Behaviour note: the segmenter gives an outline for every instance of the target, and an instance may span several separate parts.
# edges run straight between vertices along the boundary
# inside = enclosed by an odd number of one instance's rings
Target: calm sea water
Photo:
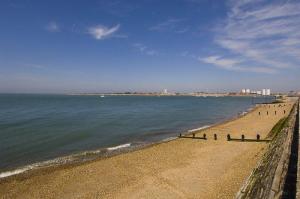
[[[248,97],[184,97],[180,96],[176,97],[154,97],[132,96],[105,96],[103,99],[98,96],[40,95],[0,94],[0,170],[6,170],[41,161],[89,150],[94,150],[100,148],[111,147],[127,143],[132,143],[155,142],[169,137],[176,136],[181,132],[222,121],[238,115],[252,106],[252,98]],[[254,98],[256,103],[265,101],[265,98]]]

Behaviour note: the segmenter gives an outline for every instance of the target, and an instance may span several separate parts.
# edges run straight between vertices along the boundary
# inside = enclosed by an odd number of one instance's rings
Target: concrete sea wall
[[[270,143],[264,155],[258,165],[253,171],[240,190],[237,194],[236,198],[241,199],[251,199],[255,198],[260,199],[264,199],[281,198],[284,196],[285,192],[286,181],[289,168],[290,159],[292,146],[295,130],[296,117],[298,112],[298,103],[296,103],[288,117],[285,122],[283,127],[273,139]]]

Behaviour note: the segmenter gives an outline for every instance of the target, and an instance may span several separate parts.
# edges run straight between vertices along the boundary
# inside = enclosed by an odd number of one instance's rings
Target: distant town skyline
[[[269,88],[275,92],[299,91],[300,85],[300,2],[295,0],[229,0],[225,1],[213,0],[174,0],[170,1],[148,0],[121,1],[112,0],[70,1],[47,0],[43,1],[31,0],[2,0],[0,4],[0,23],[1,27],[0,48],[0,93],[65,93],[98,92],[157,92],[165,90],[175,92],[195,92],[199,91],[220,92],[237,92],[244,88],[258,89]]]

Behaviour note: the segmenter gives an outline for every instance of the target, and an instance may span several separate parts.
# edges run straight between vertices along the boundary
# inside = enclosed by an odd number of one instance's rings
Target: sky
[[[175,92],[189,92],[200,91],[219,92],[238,91],[244,88],[256,89],[269,88],[277,92],[300,90],[300,0],[157,0],[53,0],[0,0],[0,93],[66,93],[89,92],[121,92],[130,91],[144,92],[161,91],[165,89]]]

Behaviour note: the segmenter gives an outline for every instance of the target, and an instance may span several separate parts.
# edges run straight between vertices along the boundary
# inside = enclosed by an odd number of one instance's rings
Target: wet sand
[[[233,198],[258,162],[267,146],[267,142],[247,142],[227,141],[226,136],[229,132],[233,138],[240,138],[242,133],[247,138],[256,138],[256,133],[260,134],[262,139],[266,137],[274,125],[283,117],[288,116],[293,103],[285,103],[286,106],[270,105],[260,105],[248,114],[235,120],[230,121],[196,133],[197,136],[207,135],[208,140],[182,138],[159,144],[140,150],[73,166],[61,167],[34,171],[0,180],[0,198],[7,198],[209,198]],[[212,139],[215,132],[218,136],[218,140]]]

